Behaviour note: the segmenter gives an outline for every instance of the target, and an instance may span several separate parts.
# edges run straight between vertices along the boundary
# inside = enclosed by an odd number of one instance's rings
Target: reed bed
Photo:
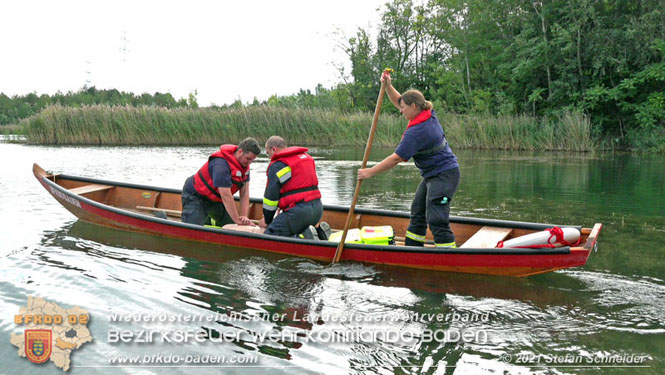
[[[521,150],[574,151],[592,151],[597,149],[597,143],[592,136],[591,124],[588,118],[580,114],[566,113],[553,119],[536,118],[522,115],[504,116],[476,115],[469,116],[463,115],[445,114],[439,117],[446,131],[447,137],[451,144],[461,148],[490,149]]]
[[[317,109],[290,109],[275,107],[261,106],[226,109],[169,109],[158,107],[113,107],[102,105],[84,107],[51,106],[20,123],[31,143],[44,144],[144,145],[213,145],[223,143],[236,143],[248,136],[263,140],[275,134],[283,136],[292,144],[315,145],[365,145],[372,119],[372,113],[346,113]],[[374,138],[377,144],[393,144],[404,122],[397,117],[388,115],[381,118],[381,126],[384,130]]]
[[[23,128],[18,125],[4,125],[0,126],[0,134],[5,135],[18,135],[22,134]]]
[[[283,136],[290,144],[313,146],[365,146],[372,120],[372,113],[348,113],[319,109],[291,109],[267,106],[250,106],[239,108],[213,109],[209,108],[189,109],[168,109],[160,107],[114,107],[103,105],[76,107],[65,107],[57,105],[46,108],[39,113],[21,121],[20,125],[29,142],[39,144],[112,145],[216,145],[224,143],[237,143],[250,135],[261,142],[275,134]],[[576,115],[565,115],[556,121],[540,120],[523,116],[494,117],[490,116],[465,116],[449,114],[438,114],[453,148],[468,148],[589,151],[595,147],[591,137],[590,123],[584,117]],[[393,114],[381,114],[374,142],[375,146],[396,146],[405,128],[405,119]]]

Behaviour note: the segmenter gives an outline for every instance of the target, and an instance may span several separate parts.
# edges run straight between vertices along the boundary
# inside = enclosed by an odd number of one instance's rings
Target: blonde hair
[[[402,94],[397,102],[399,103],[403,102],[408,105],[415,104],[422,110],[429,110],[433,108],[432,102],[426,100],[424,96],[419,90],[411,89]]]

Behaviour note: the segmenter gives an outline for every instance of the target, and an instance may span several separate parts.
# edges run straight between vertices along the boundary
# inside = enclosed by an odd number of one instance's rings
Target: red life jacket
[[[213,181],[209,171],[209,162],[214,158],[222,158],[227,161],[230,168],[232,182],[231,193],[234,194],[242,187],[249,177],[249,167],[242,167],[234,156],[235,151],[237,150],[238,146],[230,144],[220,146],[220,150],[212,154],[207,161],[194,176],[194,186],[197,193],[213,201],[222,202],[218,189],[214,187]]]
[[[285,163],[291,170],[291,177],[281,186],[278,206],[284,211],[289,209],[301,202],[306,202],[321,198],[321,194],[318,188],[318,179],[316,173],[314,159],[307,153],[308,149],[301,147],[289,147],[273,155],[268,170],[272,164],[278,161]]]

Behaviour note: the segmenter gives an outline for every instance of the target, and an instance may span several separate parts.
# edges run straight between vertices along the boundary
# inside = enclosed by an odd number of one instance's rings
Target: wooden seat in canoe
[[[81,195],[94,192],[112,189],[114,186],[98,184],[89,184],[87,185],[86,185],[70,189],[68,190],[71,192],[78,195]]]
[[[509,235],[513,228],[503,228],[487,226],[483,226],[471,237],[463,244],[459,247],[464,248],[495,248],[498,242],[504,240]]]

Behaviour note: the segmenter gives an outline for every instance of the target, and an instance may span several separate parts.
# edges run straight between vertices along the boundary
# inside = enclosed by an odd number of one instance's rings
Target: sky
[[[335,64],[349,65],[348,59],[339,48],[339,31],[350,38],[361,27],[375,34],[379,20],[379,10],[387,0],[215,0],[162,1],[144,0],[1,0],[0,8],[0,92],[8,96],[76,91],[85,85],[136,93],[170,92],[176,99],[185,98],[196,90],[199,106],[229,104],[238,99],[245,103],[254,99],[265,100],[272,95],[288,95],[297,93],[301,89],[313,89],[320,83],[327,88],[341,81]]]

